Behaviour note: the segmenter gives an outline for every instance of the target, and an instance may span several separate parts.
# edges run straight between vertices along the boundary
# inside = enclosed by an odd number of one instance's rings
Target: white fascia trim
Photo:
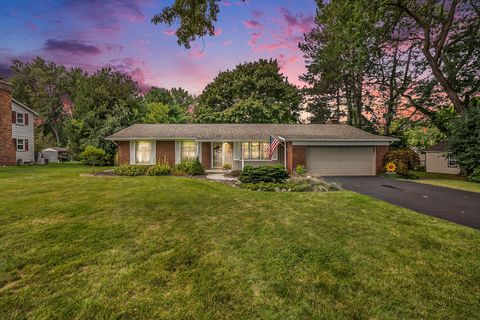
[[[22,108],[32,113],[33,115],[38,117],[39,116],[37,112],[33,110],[24,104],[13,98],[12,97],[12,102],[16,104]]]
[[[346,140],[342,141],[334,140],[327,140],[323,141],[315,140],[317,141],[312,140],[312,141],[303,140],[301,141],[293,141],[291,145],[317,146],[389,146],[391,141],[375,141],[355,140]]]

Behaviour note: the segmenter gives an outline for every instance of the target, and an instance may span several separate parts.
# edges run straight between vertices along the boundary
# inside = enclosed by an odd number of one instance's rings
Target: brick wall
[[[201,161],[203,165],[206,170],[210,170],[211,168],[211,143],[209,142],[204,142],[202,143],[201,152],[202,157]]]
[[[156,144],[156,159],[157,163],[162,163],[167,162],[172,168],[175,164],[175,141],[157,141]]]
[[[376,146],[376,174],[379,174],[384,166],[384,158],[387,153],[389,150],[389,146]]]
[[[16,162],[16,148],[12,136],[12,109],[11,105],[12,103],[11,89],[11,85],[5,82],[0,80],[0,165],[14,165]]]
[[[129,141],[119,141],[118,144],[118,159],[119,165],[126,165],[130,164],[130,145]]]
[[[306,146],[293,146],[291,142],[287,142],[287,169],[290,173],[294,172],[297,165],[301,165],[306,166]]]

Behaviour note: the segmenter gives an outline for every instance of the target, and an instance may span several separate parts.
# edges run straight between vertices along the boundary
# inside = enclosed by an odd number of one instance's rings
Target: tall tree
[[[105,137],[138,121],[143,117],[144,112],[139,95],[137,84],[130,76],[113,70],[109,68],[102,68],[89,77],[82,78],[79,82],[78,91],[73,102],[75,106],[72,119],[69,126],[69,146],[72,152],[77,154],[88,145],[92,145],[104,149],[107,153],[110,162],[116,150],[114,144],[105,140]]]
[[[182,88],[175,88],[169,89],[153,87],[143,96],[143,102],[145,106],[145,115],[142,121],[146,123],[185,123],[190,121],[190,109],[192,106],[195,98]]]
[[[469,105],[470,99],[478,93],[480,86],[480,2],[472,0],[461,0],[441,1],[429,0],[425,1],[405,0],[385,0],[384,4],[388,10],[392,10],[394,16],[398,11],[408,23],[408,28],[404,31],[416,35],[416,42],[423,54],[425,62],[429,67],[432,74],[455,109],[457,113],[462,114]],[[430,94],[427,89],[426,94]]]
[[[232,123],[287,123],[298,122],[301,109],[301,96],[299,90],[282,75],[277,60],[270,60],[260,59],[259,61],[240,64],[233,70],[229,70],[219,73],[212,83],[208,84],[199,97],[195,111],[195,121],[203,123],[217,123],[221,122]]]
[[[65,67],[43,59],[38,57],[29,62],[22,62],[18,60],[14,60],[12,66],[12,77],[9,79],[13,86],[13,96],[20,101],[31,107],[39,113],[41,120],[41,131],[44,135],[53,134],[57,145],[62,145],[66,143],[65,128],[69,118],[70,113],[68,101],[76,94],[76,79],[86,76],[80,69],[67,70]]]

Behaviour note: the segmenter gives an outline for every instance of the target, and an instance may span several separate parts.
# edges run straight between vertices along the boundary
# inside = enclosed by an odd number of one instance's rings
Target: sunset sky
[[[175,26],[153,25],[149,20],[171,1],[137,0],[105,0],[101,1],[87,0],[10,1],[0,0],[0,27],[2,38],[0,45],[0,73],[6,75],[12,59],[26,60],[39,56],[67,66],[79,66],[90,72],[102,66],[109,66],[130,74],[141,86],[182,87],[197,95],[220,71],[234,68],[236,64],[261,58],[278,58],[282,67],[282,71],[293,84],[302,85],[298,77],[304,70],[304,60],[298,46],[304,32],[308,32],[314,24],[315,4],[313,0],[250,0],[243,2],[236,0],[222,1],[215,37],[207,37],[194,43],[190,51],[178,46],[174,34]]]

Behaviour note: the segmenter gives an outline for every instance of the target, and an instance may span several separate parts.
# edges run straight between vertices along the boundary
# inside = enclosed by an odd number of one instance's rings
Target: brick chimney
[[[339,124],[339,123],[338,119],[332,118],[331,118],[324,123],[329,124]]]
[[[12,102],[11,85],[4,81],[0,80],[0,165],[15,165],[16,161],[16,152],[15,147],[12,136]]]

